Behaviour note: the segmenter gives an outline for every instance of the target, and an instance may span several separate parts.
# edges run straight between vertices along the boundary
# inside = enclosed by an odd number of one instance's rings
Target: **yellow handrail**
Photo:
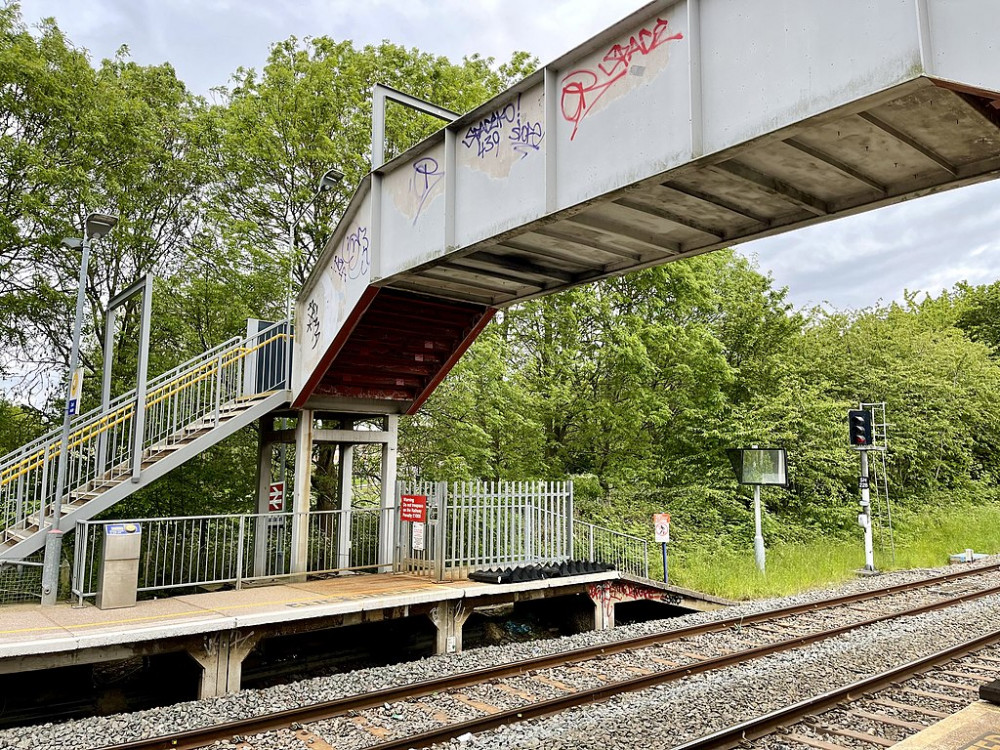
[[[252,347],[238,346],[220,354],[208,362],[203,363],[180,375],[148,393],[146,404],[147,409],[166,399],[185,391],[217,372],[220,366],[224,369],[237,361],[277,340],[292,337],[286,333],[278,333]],[[70,435],[69,450],[74,448],[124,422],[134,416],[134,402],[125,405],[79,428]],[[44,464],[47,456],[51,458],[59,455],[60,441],[54,441],[0,472],[0,488]]]

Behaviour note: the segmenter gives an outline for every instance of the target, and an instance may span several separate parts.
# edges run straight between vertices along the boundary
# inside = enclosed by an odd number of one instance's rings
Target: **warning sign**
[[[424,495],[400,495],[400,520],[418,523],[422,523],[426,522],[426,509],[427,497]]]
[[[279,512],[283,510],[284,490],[284,482],[278,482],[269,484],[269,489],[268,510],[271,512]]]
[[[653,515],[654,529],[655,543],[669,543],[670,539],[670,513],[661,513]]]

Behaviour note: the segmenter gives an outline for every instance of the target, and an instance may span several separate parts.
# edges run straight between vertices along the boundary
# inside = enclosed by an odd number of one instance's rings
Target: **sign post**
[[[654,538],[656,542],[661,544],[663,565],[663,577],[664,583],[668,583],[668,559],[667,546],[670,540],[670,513],[661,513],[653,515],[654,527]]]
[[[749,448],[730,449],[727,451],[738,482],[745,485],[752,485],[754,489],[754,511],[755,533],[754,542],[755,562],[761,573],[765,573],[765,548],[762,533],[762,508],[760,492],[761,485],[770,485],[787,486],[787,462],[786,453],[783,448],[762,448],[754,445]]]
[[[84,367],[77,367],[72,374],[69,398],[67,402],[67,414],[70,416],[77,416],[80,412],[80,400],[82,395],[82,391],[84,376]]]

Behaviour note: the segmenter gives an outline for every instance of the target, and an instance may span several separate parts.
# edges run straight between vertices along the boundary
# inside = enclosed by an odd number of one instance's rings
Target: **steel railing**
[[[284,320],[245,338],[236,337],[150,380],[142,404],[135,389],[112,400],[107,409],[95,409],[71,421],[64,509],[68,512],[129,476],[138,478],[144,461],[155,460],[159,455],[215,426],[239,409],[243,400],[286,387],[288,362],[287,351],[292,336]],[[3,541],[17,541],[51,521],[62,430],[56,429],[0,459],[0,529],[4,534]],[[141,436],[134,434],[141,425]]]
[[[573,544],[573,559],[613,564],[616,569],[624,573],[649,579],[648,540],[578,520],[574,523]]]
[[[383,518],[396,512],[395,507],[311,512],[306,514],[281,513],[224,515],[134,519],[114,522],[138,524],[141,528],[138,591],[143,592],[231,584],[239,588],[249,582],[308,574],[329,573],[348,570],[378,570],[392,566],[378,564],[378,539]],[[103,521],[81,521],[76,524],[72,594],[81,599],[96,595],[104,540]],[[294,529],[300,518],[307,522],[302,569],[293,570],[295,536]],[[349,535],[341,539],[342,524],[349,524]]]
[[[398,483],[397,494],[425,495],[428,499],[428,519],[422,531],[422,549],[414,549],[413,524],[401,521],[398,526],[397,569],[431,574],[440,579],[462,577],[472,570],[562,561],[571,559],[608,563],[623,572],[648,578],[648,542],[644,539],[574,519],[572,482],[455,482],[450,485],[443,483]]]

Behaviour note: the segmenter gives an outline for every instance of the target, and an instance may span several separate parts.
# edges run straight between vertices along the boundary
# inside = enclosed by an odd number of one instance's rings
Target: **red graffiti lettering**
[[[628,73],[633,58],[646,55],[667,42],[683,39],[682,33],[667,34],[668,21],[659,18],[652,29],[643,28],[624,45],[615,44],[607,52],[596,70],[582,69],[569,72],[562,79],[561,106],[563,118],[574,124],[570,139],[574,139],[582,120],[607,90]]]

